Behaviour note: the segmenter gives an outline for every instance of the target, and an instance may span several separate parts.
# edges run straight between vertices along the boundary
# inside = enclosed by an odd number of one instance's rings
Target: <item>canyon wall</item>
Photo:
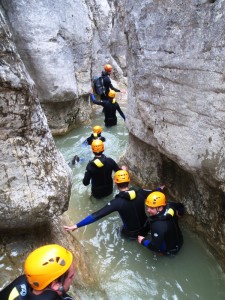
[[[88,97],[92,75],[99,73],[107,61],[113,65],[113,77],[124,84],[128,77],[128,100],[126,125],[130,134],[129,145],[124,158],[133,176],[141,185],[151,186],[162,183],[166,184],[168,196],[184,203],[187,211],[186,219],[196,232],[201,233],[220,258],[225,268],[225,222],[224,218],[225,202],[224,196],[225,190],[224,178],[225,172],[224,150],[225,122],[224,104],[225,84],[225,66],[224,62],[225,46],[224,34],[225,30],[224,16],[225,2],[221,0],[196,0],[140,1],[68,1],[50,1],[41,2],[31,1],[1,0],[21,59],[29,72],[29,80],[35,83],[37,93],[53,134],[61,134],[88,121],[91,116],[91,108]],[[24,139],[20,140],[21,133],[16,134],[16,145],[24,145]],[[25,107],[37,105],[28,99],[34,94],[30,93]],[[41,109],[37,106],[33,111],[37,113]],[[50,176],[54,178],[50,164]],[[18,111],[16,105],[11,111]],[[16,72],[11,72],[11,77],[15,76]],[[53,149],[51,156],[57,155]],[[10,68],[14,61],[8,63]]]
[[[224,218],[225,204],[225,152],[224,148],[225,128],[225,112],[224,108],[225,90],[225,41],[224,37],[225,27],[224,19],[225,1],[174,1],[146,1],[139,3],[127,0],[125,8],[125,29],[127,41],[128,105],[129,112],[126,123],[130,134],[130,143],[125,156],[135,176],[136,172],[142,183],[152,186],[161,183],[166,184],[168,195],[184,203],[189,217],[189,223],[196,232],[200,232],[224,262],[225,258],[225,222]]]

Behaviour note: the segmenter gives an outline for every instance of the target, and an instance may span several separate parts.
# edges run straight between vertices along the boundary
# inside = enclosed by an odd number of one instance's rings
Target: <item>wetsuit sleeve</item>
[[[112,158],[108,158],[110,161],[111,162],[113,171],[116,172],[122,169],[118,166],[118,165]]]
[[[90,144],[91,146],[92,140],[93,142],[93,137],[91,136],[86,139],[86,140],[89,146]]]
[[[113,212],[118,211],[117,203],[118,201],[114,199],[112,200],[106,205],[99,210],[92,214],[92,217],[96,219],[97,220],[98,220],[108,215]]]
[[[100,219],[117,210],[117,208],[113,200],[109,202],[109,203],[99,210],[88,216],[84,219],[78,223],[76,224],[78,228],[84,226],[88,225]]]
[[[86,168],[86,169],[83,180],[83,184],[86,186],[88,186],[90,184],[91,178],[91,173],[89,169],[89,163]]]
[[[120,107],[118,103],[117,102],[116,108],[119,113],[124,120],[125,122],[125,116]]]
[[[113,86],[111,81],[109,77],[107,75],[106,78],[104,80],[105,83],[108,87],[116,92],[120,92],[121,91]]]
[[[103,106],[104,108],[104,101],[97,101],[95,98],[94,94],[90,94],[90,98],[93,103],[99,105]]]
[[[164,237],[166,229],[165,227],[166,223],[167,222],[155,222],[151,229],[151,240],[145,239],[143,239],[141,244],[146,247],[152,251],[156,252],[160,252],[162,251],[161,247],[162,247],[164,241]]]
[[[106,138],[105,140],[105,136],[104,138],[102,135],[100,139],[104,142],[105,142]]]
[[[96,220],[92,215],[88,215],[87,217],[78,223],[76,224],[78,228],[84,226],[88,225],[96,221]]]

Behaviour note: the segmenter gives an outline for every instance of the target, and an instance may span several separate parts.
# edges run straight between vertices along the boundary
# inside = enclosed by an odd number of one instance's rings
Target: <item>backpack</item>
[[[93,88],[95,93],[101,96],[101,95],[105,94],[105,90],[103,78],[102,76],[98,77],[99,76],[93,76],[92,80],[93,84]]]

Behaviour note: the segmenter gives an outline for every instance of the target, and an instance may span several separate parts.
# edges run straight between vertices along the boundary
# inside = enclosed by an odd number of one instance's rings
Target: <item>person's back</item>
[[[110,77],[110,75],[112,71],[112,66],[108,64],[107,63],[104,67],[104,71],[102,71],[103,82],[105,89],[105,93],[101,96],[101,100],[108,100],[108,94],[110,90],[110,89],[115,91],[116,92],[120,92],[120,90],[114,87],[112,84]]]
[[[138,234],[146,235],[149,230],[148,224],[146,227],[147,216],[145,212],[145,207],[144,203],[147,196],[151,191],[149,190],[141,190],[143,189],[138,190],[130,189],[131,190],[119,192],[114,199],[110,201],[108,205],[103,208],[96,213],[93,214],[93,217],[97,219],[101,216],[101,217],[105,214],[111,213],[112,212],[117,211],[122,219],[123,225],[121,229],[121,233],[130,238],[137,238]]]
[[[86,187],[91,181],[92,189],[92,195],[96,198],[101,198],[107,196],[111,194],[113,190],[113,186],[112,173],[114,170],[115,172],[120,169],[116,162],[112,158],[106,157],[103,153],[104,149],[104,145],[102,141],[98,140],[94,140],[92,143],[92,150],[95,155],[94,159],[88,162],[83,180],[83,183]]]
[[[101,136],[101,134],[92,133],[86,140],[87,144],[90,145],[91,145],[94,140],[98,139],[102,141],[103,142],[105,142],[106,138],[105,140],[105,137]]]
[[[108,94],[108,101],[97,101],[94,96],[93,94],[90,94],[91,101],[95,104],[102,106],[103,106],[104,110],[105,120],[104,118],[105,126],[108,127],[116,125],[117,125],[117,120],[116,111],[118,111],[120,115],[124,120],[125,122],[125,116],[119,105],[114,98],[115,98],[116,94],[115,91],[111,90],[110,90]]]

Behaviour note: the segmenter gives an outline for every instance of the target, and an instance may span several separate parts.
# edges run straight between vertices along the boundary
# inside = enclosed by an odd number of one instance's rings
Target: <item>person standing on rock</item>
[[[130,239],[137,239],[138,235],[146,235],[149,230],[149,224],[145,222],[147,221],[147,216],[145,212],[145,198],[153,191],[142,189],[136,190],[132,188],[129,188],[130,178],[129,173],[125,170],[118,170],[114,175],[114,181],[117,186],[119,193],[107,204],[99,210],[89,215],[81,221],[76,224],[72,226],[64,226],[65,231],[73,231],[83,226],[85,226],[97,221],[106,216],[114,212],[118,212],[123,223],[121,230],[121,234],[126,237]],[[165,187],[163,186],[156,190],[161,190]]]
[[[85,173],[83,180],[83,185],[87,186],[91,183],[91,188],[92,194],[95,198],[99,199],[105,197],[109,195],[113,192],[113,187],[112,172],[115,172],[121,169],[113,159],[109,157],[107,157],[103,154],[104,150],[104,143],[100,140],[94,140],[91,145],[92,150],[94,157],[87,165]]]
[[[105,120],[104,118],[105,125],[106,127],[110,127],[116,125],[117,125],[117,120],[116,111],[118,111],[121,116],[124,120],[125,122],[125,116],[116,100],[115,101],[116,92],[112,90],[110,90],[108,94],[108,101],[97,101],[93,93],[90,93],[90,97],[92,102],[95,104],[102,106],[104,109]]]
[[[24,275],[21,275],[0,292],[0,299],[4,300],[74,300],[67,293],[74,278],[76,273],[73,255],[70,251],[59,245],[55,244],[50,244],[38,248],[29,254],[24,265]]]
[[[162,255],[174,255],[178,253],[182,246],[183,242],[183,236],[178,224],[178,217],[183,216],[184,212],[184,208],[183,204],[174,202],[170,202],[166,203],[166,198],[163,192],[155,191],[148,196],[145,202],[149,216],[148,221],[150,229],[151,240],[141,235],[138,236],[138,243],[142,245],[152,251],[158,253]]]

